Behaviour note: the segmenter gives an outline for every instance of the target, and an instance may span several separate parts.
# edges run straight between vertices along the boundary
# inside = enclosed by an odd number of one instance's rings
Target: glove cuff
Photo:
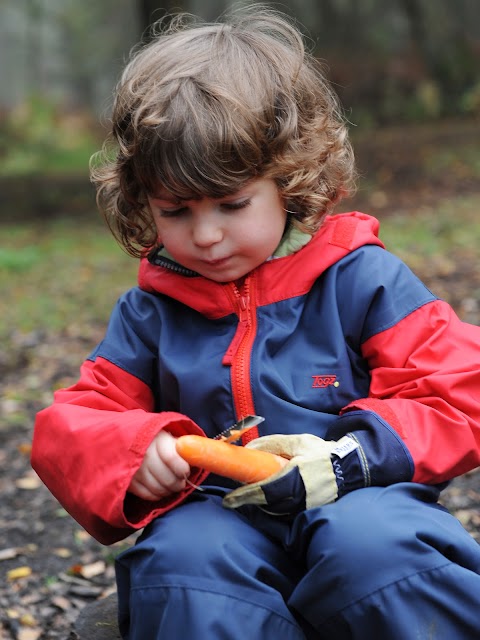
[[[305,486],[306,508],[318,507],[335,501],[338,496],[338,488],[335,475],[330,457],[322,457],[324,458],[299,459],[298,466],[302,480]]]
[[[335,448],[332,452],[332,465],[338,489],[338,498],[354,490],[365,487],[370,485],[370,476],[366,459],[363,449],[358,441],[352,433],[349,433],[338,442],[345,444],[341,447]]]

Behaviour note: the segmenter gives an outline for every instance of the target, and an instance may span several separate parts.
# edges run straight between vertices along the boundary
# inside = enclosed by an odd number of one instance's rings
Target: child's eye
[[[176,217],[180,216],[186,212],[187,211],[187,207],[178,207],[180,208],[170,209],[160,209],[159,212],[162,217]]]
[[[242,209],[250,205],[250,199],[246,199],[236,202],[223,203],[221,207],[229,211],[233,211]]]

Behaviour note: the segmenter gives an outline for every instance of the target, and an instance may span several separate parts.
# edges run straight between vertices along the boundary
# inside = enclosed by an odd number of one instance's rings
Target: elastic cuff
[[[332,457],[332,464],[338,488],[338,498],[354,490],[365,487],[370,485],[370,475],[364,451],[352,433],[346,434],[358,443],[358,447],[342,458],[334,454]]]

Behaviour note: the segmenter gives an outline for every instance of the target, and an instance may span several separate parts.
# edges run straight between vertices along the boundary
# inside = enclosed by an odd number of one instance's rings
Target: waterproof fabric
[[[249,274],[240,291],[233,283],[220,284],[198,276],[187,277],[156,263],[155,253],[141,261],[138,286],[121,297],[113,312],[106,335],[82,367],[81,378],[74,386],[56,392],[54,404],[38,414],[34,430],[32,465],[63,506],[92,536],[109,545],[181,504],[193,488],[151,504],[128,493],[128,487],[152,439],[163,428],[177,436],[190,432],[214,436],[248,413],[258,413],[266,418],[253,436],[280,433],[309,433],[334,441],[349,433],[361,446],[338,463],[339,495],[366,486],[380,486],[411,480],[428,484],[441,483],[480,465],[480,328],[461,322],[446,303],[436,298],[400,260],[385,250],[378,236],[378,222],[370,216],[356,212],[328,217],[319,232],[295,254],[268,261]],[[197,485],[208,475],[194,468],[190,480]]]
[[[342,497],[337,503],[309,510],[289,520],[272,518],[256,508],[243,508],[241,514],[222,509],[220,491],[194,494],[186,503],[150,524],[135,547],[118,557],[117,566],[121,631],[125,640],[162,640],[169,638],[232,640],[332,640],[387,638],[391,640],[471,640],[479,636],[480,546],[466,533],[457,520],[437,504],[438,489],[412,483],[400,483],[386,488],[368,487]]]
[[[480,465],[480,328],[461,322],[448,304],[436,298],[400,260],[382,248],[376,220],[359,212],[329,217],[313,239],[294,254],[267,261],[247,276],[243,285],[215,283],[194,274],[183,275],[156,261],[155,253],[140,262],[139,285],[122,296],[113,312],[106,335],[84,364],[77,384],[56,392],[53,404],[36,417],[31,464],[64,507],[96,539],[107,545],[145,527],[140,543],[118,560],[121,627],[127,640],[166,638],[293,639],[309,638],[461,639],[479,636],[479,546],[450,515],[436,505],[437,485]],[[127,491],[152,439],[164,428],[175,436],[195,432],[212,437],[252,412],[266,419],[250,436],[309,433],[331,441],[348,434],[359,446],[335,464],[341,499],[327,506],[304,510],[290,521],[270,515],[253,506],[232,512],[220,506],[226,481],[192,468],[191,483],[214,486],[201,494],[192,487],[156,502],[145,502]],[[279,504],[288,499],[292,483],[282,483],[286,494],[274,496]]]

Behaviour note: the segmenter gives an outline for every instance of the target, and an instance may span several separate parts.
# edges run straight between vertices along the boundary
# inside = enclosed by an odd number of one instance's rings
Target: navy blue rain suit
[[[158,640],[168,638],[250,640],[354,639],[358,640],[469,639],[480,637],[480,547],[437,501],[444,483],[480,464],[480,328],[461,322],[449,305],[435,297],[402,262],[386,251],[377,236],[378,221],[362,213],[330,216],[313,239],[292,255],[271,259],[250,273],[241,289],[187,273],[155,253],[141,262],[139,286],[124,294],[116,306],[105,338],[83,365],[79,383],[56,393],[53,405],[38,414],[31,463],[67,510],[96,538],[107,545],[145,527],[137,544],[117,560],[121,631],[128,640]],[[250,506],[233,511],[222,508],[222,496],[232,488],[227,481],[193,468],[190,482],[203,485],[204,492],[190,486],[183,492],[151,504],[128,493],[128,486],[154,436],[163,428],[176,436],[191,432],[213,437],[238,419],[253,412],[266,417],[252,437],[276,433],[309,433],[334,441],[348,433],[361,445],[341,461],[343,481],[337,502],[279,517]]]

